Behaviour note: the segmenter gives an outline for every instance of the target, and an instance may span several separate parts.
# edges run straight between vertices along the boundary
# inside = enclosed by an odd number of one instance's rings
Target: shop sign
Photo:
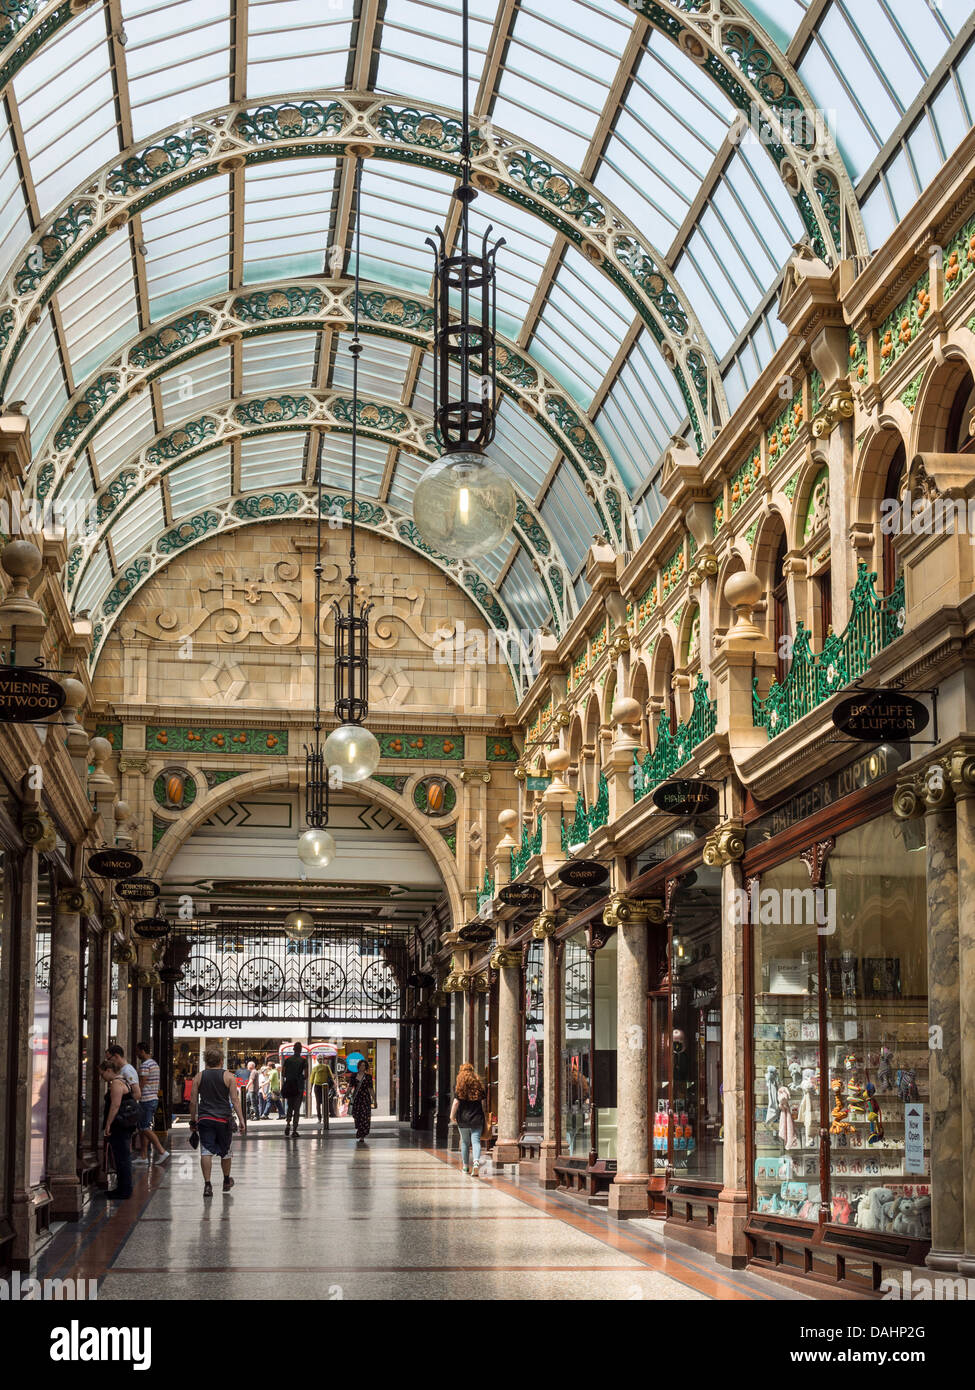
[[[155,939],[167,935],[171,929],[171,925],[168,920],[162,917],[146,917],[133,922],[133,929],[138,936],[144,939]]]
[[[500,901],[506,904],[527,907],[535,906],[541,903],[541,890],[532,884],[508,884],[501,888],[498,894]]]
[[[881,746],[858,758],[826,779],[792,796],[780,806],[764,815],[748,827],[749,844],[775,836],[826,808],[835,802],[884,778],[898,766],[899,762],[890,758],[891,749]]]
[[[119,896],[128,901],[148,901],[157,897],[160,892],[160,886],[151,879],[142,877],[132,877],[120,882],[116,890]]]
[[[215,1034],[227,1031],[237,1031],[241,1029],[243,1020],[197,1014],[190,1014],[177,1020],[178,1024],[183,1027],[206,1033]]]
[[[13,666],[1,666],[0,671],[0,722],[24,723],[45,719],[59,712],[65,703],[66,695],[64,688],[54,680],[39,671]]]
[[[832,712],[832,721],[837,729],[859,740],[869,742],[897,742],[912,739],[924,730],[930,718],[927,708],[920,702],[895,690],[866,689],[841,701]]]
[[[684,816],[691,816],[710,812],[716,807],[719,799],[717,789],[705,782],[687,779],[675,779],[657,786],[651,794],[651,799],[657,808],[669,814]]]
[[[94,852],[88,859],[88,868],[94,875],[111,879],[128,879],[139,873],[144,865],[142,859],[131,851],[109,848]]]
[[[547,776],[531,775],[527,777],[525,785],[527,791],[545,792],[551,784],[551,777]]]
[[[564,864],[558,871],[558,878],[563,884],[575,888],[593,888],[605,883],[609,876],[607,868],[595,860],[575,860]]]
[[[906,1173],[926,1173],[924,1154],[924,1105],[919,1103],[906,1103],[905,1108],[905,1157],[904,1168]]]
[[[533,1034],[530,1039],[527,1053],[526,1074],[527,1096],[530,1108],[534,1110],[538,1097],[539,1068],[538,1061],[538,1049],[536,1040]]]

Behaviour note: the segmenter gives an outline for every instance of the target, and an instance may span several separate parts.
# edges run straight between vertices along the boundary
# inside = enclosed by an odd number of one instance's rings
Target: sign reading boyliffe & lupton
[[[837,729],[858,740],[869,742],[897,742],[909,740],[925,730],[930,718],[927,708],[919,701],[892,689],[865,689],[840,701],[832,712],[832,722]]]
[[[66,695],[62,686],[42,672],[14,666],[0,666],[0,722],[23,723],[45,719],[57,714],[64,706]]]

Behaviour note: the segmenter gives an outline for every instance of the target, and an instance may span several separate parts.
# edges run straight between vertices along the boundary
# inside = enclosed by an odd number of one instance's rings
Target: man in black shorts
[[[223,1191],[228,1192],[233,1186],[230,1151],[233,1133],[232,1119],[235,1114],[241,1137],[247,1132],[234,1073],[224,1069],[223,1053],[217,1048],[207,1048],[204,1054],[205,1068],[194,1078],[190,1102],[190,1128],[198,1135],[205,1197],[212,1196],[211,1174],[213,1157],[220,1158],[224,1180]]]
[[[307,1060],[302,1054],[303,1050],[301,1042],[295,1042],[292,1056],[285,1059],[283,1066],[282,1095],[287,1104],[285,1136],[290,1133],[296,1137],[298,1132],[298,1125],[307,1077]]]

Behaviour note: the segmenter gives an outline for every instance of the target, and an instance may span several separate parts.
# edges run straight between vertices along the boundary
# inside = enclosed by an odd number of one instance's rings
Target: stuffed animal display
[[[886,1046],[882,1045],[880,1051],[880,1058],[876,1072],[878,1088],[886,1092],[894,1089],[893,1053],[891,1049]]]
[[[869,1127],[868,1145],[875,1145],[882,1142],[884,1138],[884,1131],[879,1103],[876,1098],[876,1089],[873,1083],[867,1082],[864,1089],[866,1098],[866,1116]]]
[[[779,1138],[786,1149],[792,1149],[799,1145],[792,1113],[790,1092],[787,1086],[783,1085],[778,1088],[777,1097],[779,1108],[779,1125],[778,1132]]]
[[[899,1069],[897,1076],[897,1088],[899,1098],[906,1103],[919,1101],[919,1093],[916,1081],[916,1069],[912,1068]]]
[[[843,1103],[843,1096],[844,1084],[842,1078],[835,1078],[829,1085],[834,1094],[834,1105],[831,1116],[832,1122],[828,1133],[838,1135],[856,1134],[856,1128],[848,1119],[848,1109]]]
[[[778,1070],[773,1064],[766,1067],[766,1078],[768,1101],[765,1119],[766,1125],[773,1126],[779,1117],[778,1095],[780,1082]]]
[[[801,1090],[801,1096],[798,1114],[798,1124],[803,1128],[805,1145],[810,1146],[814,1123],[813,1096],[815,1091],[814,1074],[812,1068],[805,1068],[802,1073]]]

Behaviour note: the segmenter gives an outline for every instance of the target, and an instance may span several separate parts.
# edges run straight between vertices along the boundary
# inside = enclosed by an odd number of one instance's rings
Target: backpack
[[[139,1122],[139,1106],[132,1093],[130,1086],[120,1103],[113,1123],[121,1130],[135,1130]]]

